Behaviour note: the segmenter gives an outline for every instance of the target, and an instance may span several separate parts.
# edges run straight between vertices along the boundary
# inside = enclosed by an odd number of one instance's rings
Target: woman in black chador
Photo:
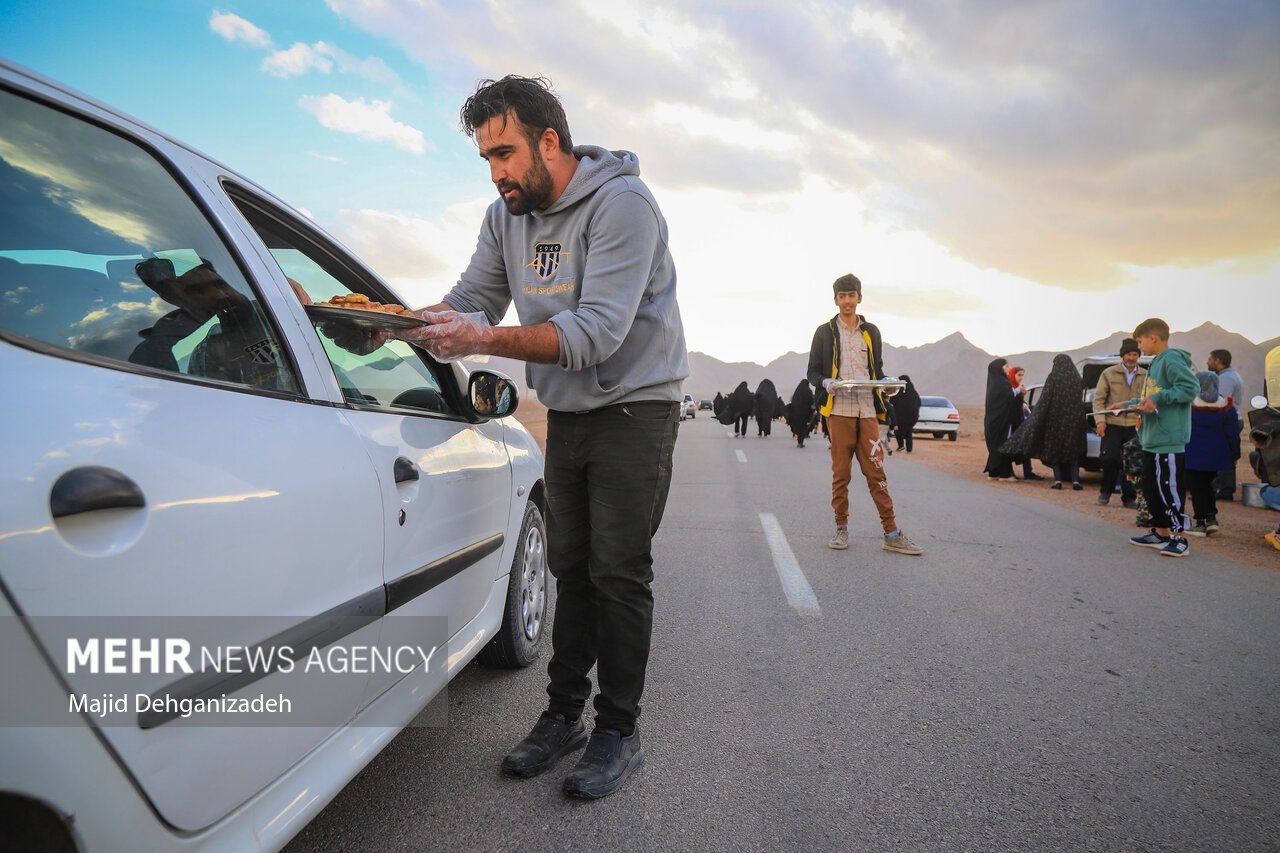
[[[905,388],[889,399],[895,413],[895,434],[898,450],[905,449],[908,453],[912,452],[913,446],[912,432],[919,419],[921,399],[909,376],[904,374],[898,378],[906,383]]]
[[[784,408],[784,416],[793,436],[797,439],[797,447],[804,447],[805,439],[809,436],[814,397],[811,388],[807,380],[801,380],[794,391],[790,401]]]
[[[713,401],[713,417],[718,419],[722,412],[725,406],[725,397],[719,392],[717,392]]]
[[[745,436],[748,420],[754,409],[755,402],[746,382],[742,380],[726,400],[722,410],[716,419],[725,425],[733,425],[735,429],[734,437]]]
[[[1030,417],[1021,424],[1001,449],[1004,453],[1039,459],[1054,470],[1054,489],[1061,489],[1063,480],[1071,481],[1073,490],[1081,490],[1078,464],[1085,451],[1087,430],[1083,400],[1083,379],[1068,355],[1060,354],[1054,357],[1051,370]]]
[[[755,392],[755,401],[754,412],[758,428],[758,436],[769,437],[771,433],[771,424],[778,411],[780,402],[773,383],[768,379],[763,379]]]
[[[984,418],[984,437],[989,453],[984,471],[990,479],[1014,480],[1011,455],[1001,451],[1001,447],[1009,438],[1015,422],[1015,413],[1021,418],[1021,406],[1012,389],[1006,370],[1007,359],[997,357],[988,365]]]

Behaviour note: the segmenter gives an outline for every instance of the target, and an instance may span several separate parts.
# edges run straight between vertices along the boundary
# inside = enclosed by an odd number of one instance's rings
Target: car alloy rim
[[[546,557],[543,537],[541,529],[535,526],[529,529],[524,540],[521,571],[522,621],[525,637],[532,642],[539,637],[546,609]]]

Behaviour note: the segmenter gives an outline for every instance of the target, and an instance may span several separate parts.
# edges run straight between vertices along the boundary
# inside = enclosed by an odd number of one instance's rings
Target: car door
[[[183,151],[93,105],[48,104],[52,91],[1,89],[0,186],[7,214],[0,249],[0,356],[7,382],[6,453],[0,456],[0,585],[67,689],[68,702],[42,718],[8,724],[90,725],[166,822],[182,832],[206,827],[258,792],[350,720],[367,697],[368,675],[308,679],[298,667],[243,667],[230,649],[291,646],[299,653],[335,642],[376,644],[385,603],[383,584],[383,489],[365,444],[342,410],[307,393],[323,384],[308,354],[298,357],[271,307],[291,297],[247,275],[243,255],[210,215],[217,203],[180,175]],[[292,695],[292,716],[186,715],[196,697],[234,700]],[[194,673],[147,655],[150,640],[217,649],[213,662],[194,660]],[[122,673],[110,672],[112,643],[135,641]],[[175,704],[155,713],[152,698]],[[89,666],[89,646],[103,659]]]
[[[428,693],[444,685],[451,646],[461,655],[483,645],[489,636],[475,620],[506,571],[500,560],[514,496],[511,467],[499,422],[474,423],[453,368],[434,361],[426,353],[400,340],[389,340],[368,353],[339,343],[362,332],[312,311],[315,340],[330,367],[345,417],[358,435],[378,477],[383,506],[384,576],[387,592],[387,610],[381,643],[392,648],[438,649]],[[380,302],[391,298],[380,280],[327,237],[247,187],[225,181],[229,194],[283,276],[301,287],[314,302],[358,292]],[[370,694],[374,697],[408,673],[391,670],[371,673]]]

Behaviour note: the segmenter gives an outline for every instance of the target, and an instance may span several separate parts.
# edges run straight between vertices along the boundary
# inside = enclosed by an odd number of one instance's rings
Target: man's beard
[[[553,181],[546,167],[540,152],[534,147],[535,157],[532,164],[525,174],[523,183],[512,181],[502,181],[496,186],[509,213],[518,216],[526,215],[534,209],[546,207],[553,189]],[[515,188],[515,193],[507,198],[505,191]]]

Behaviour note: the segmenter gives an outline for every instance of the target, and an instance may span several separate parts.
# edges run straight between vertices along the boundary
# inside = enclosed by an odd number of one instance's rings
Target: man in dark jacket
[[[917,556],[923,552],[898,528],[884,470],[884,450],[880,435],[880,421],[886,420],[887,406],[879,391],[836,388],[837,381],[883,379],[880,330],[856,313],[861,297],[861,282],[855,275],[845,274],[832,283],[839,314],[816,329],[812,341],[807,374],[808,381],[817,388],[821,413],[826,416],[830,433],[833,477],[831,498],[837,529],[828,544],[830,548],[842,550],[848,547],[848,492],[853,459],[857,459],[880,517],[884,533],[884,549]]]

